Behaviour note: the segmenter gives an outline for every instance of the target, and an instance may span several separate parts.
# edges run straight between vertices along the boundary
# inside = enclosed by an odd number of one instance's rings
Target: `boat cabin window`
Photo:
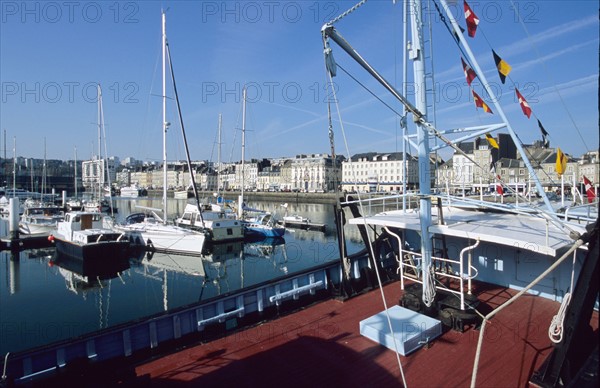
[[[143,222],[145,218],[146,218],[144,213],[134,213],[125,218],[125,224],[128,225],[129,225]]]

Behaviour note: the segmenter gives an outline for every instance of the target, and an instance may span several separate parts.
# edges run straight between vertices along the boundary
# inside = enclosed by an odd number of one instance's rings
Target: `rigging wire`
[[[339,68],[358,84],[390,110],[400,117],[404,117],[404,115],[400,113],[384,101],[365,85],[362,83],[352,75],[338,63],[335,65]]]
[[[433,135],[437,137],[445,144],[450,147],[456,152],[464,157],[474,165],[482,169],[482,171],[488,171],[489,176],[496,182],[498,182],[506,187],[508,191],[512,192],[516,195],[519,195],[517,191],[508,185],[502,178],[483,167],[465,152],[442,134],[429,122],[425,119],[422,113],[408,102],[405,97],[400,95],[396,92],[393,93],[406,108],[409,111],[415,116],[415,120],[428,129]],[[570,236],[574,231],[568,225],[546,210],[538,207],[538,215],[543,218],[548,220],[560,229],[566,230]],[[334,71],[339,65],[333,61],[331,54],[331,49],[327,41],[324,41],[324,53],[326,57],[326,67],[330,72]],[[373,72],[376,79],[382,84],[387,85],[383,79],[369,66]],[[526,202],[530,202],[527,198],[523,196],[521,198]],[[517,141],[520,141],[517,135]]]
[[[355,179],[356,179],[356,172],[352,165],[352,160],[344,127],[336,91],[333,86],[333,82],[331,70],[327,65],[327,55],[330,50],[326,37],[323,35],[323,43],[325,48],[324,53],[324,57],[326,64],[326,71],[328,78],[328,83],[331,87],[333,98],[335,105],[346,152],[348,156],[349,165]],[[390,334],[394,337],[393,333],[391,319],[389,314],[384,292],[378,264],[375,258],[374,250],[370,235],[367,233],[369,241],[369,248],[370,256],[373,260],[373,265],[375,269],[382,300],[386,313]],[[394,345],[397,361],[401,375],[403,386],[407,387],[406,381],[397,346],[397,342],[394,338]],[[361,214],[366,214],[363,204],[361,200],[360,190],[357,190],[359,200],[359,204],[361,209]],[[366,219],[363,218],[365,230],[367,226]]]
[[[548,70],[545,62],[540,54],[539,50],[523,21],[519,12],[519,8],[514,4],[513,0],[510,0],[512,7],[515,12],[518,19],[537,55],[538,59],[542,64],[549,78],[551,78],[553,88],[557,94],[569,118],[577,132],[587,152],[591,151],[587,144],[578,127],[559,90],[556,85],[556,83],[550,72]]]
[[[462,55],[461,56],[464,61],[473,69],[473,66],[470,60],[459,40],[457,36],[458,33],[462,33],[462,31],[454,31],[447,21],[445,16],[444,16],[439,7],[436,0],[432,0],[434,4],[439,16],[441,21],[452,36],[454,41]],[[525,151],[528,155],[529,160],[534,162],[536,166],[543,174],[552,184],[557,184],[552,178],[542,167],[540,162],[532,158],[532,155],[529,150],[530,149],[524,148]],[[481,33],[488,44],[491,49],[492,47],[483,30],[480,28]],[[507,76],[515,88],[516,90],[516,85],[510,76]],[[532,109],[532,113],[536,119],[540,120],[533,110]],[[477,78],[477,82],[481,83],[478,76]],[[480,118],[479,112],[477,117]],[[552,138],[549,134],[548,137]],[[515,192],[515,195],[519,194]],[[514,134],[518,137],[516,133]],[[521,141],[519,137],[519,141]]]

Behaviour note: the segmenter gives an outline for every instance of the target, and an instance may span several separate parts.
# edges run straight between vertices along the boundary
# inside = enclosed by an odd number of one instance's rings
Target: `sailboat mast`
[[[242,94],[243,103],[242,108],[242,134],[241,167],[241,194],[238,202],[238,215],[241,219],[243,212],[244,193],[245,179],[245,136],[246,114],[246,87],[244,86]]]
[[[99,83],[97,85],[98,108],[98,159],[100,159],[101,155],[101,130],[102,124],[101,120],[102,114],[102,96],[101,87]]]
[[[47,166],[47,162],[46,143],[46,139],[44,136],[44,159],[43,163],[42,180],[42,187],[41,196],[40,200],[43,202],[45,194],[46,194],[46,184]]]
[[[75,158],[74,165],[74,179],[75,191],[74,189],[75,194],[75,198],[76,200],[78,196],[77,179],[77,149],[75,146],[74,153]]]
[[[415,120],[417,128],[418,154],[419,187],[420,193],[419,213],[421,230],[421,249],[423,264],[423,301],[428,307],[432,304],[435,291],[435,285],[430,283],[430,275],[432,248],[431,236],[429,229],[431,222],[431,200],[429,196],[431,189],[429,146],[429,139],[427,129],[420,120]],[[416,88],[415,99],[416,108],[426,117],[427,113],[427,107],[425,85],[425,72],[422,27],[422,5],[420,0],[413,0],[411,16],[411,26],[412,44],[409,49],[409,56],[413,62],[413,75]]]
[[[164,11],[162,13],[162,68],[163,72],[162,87],[162,106],[163,118],[162,123],[163,129],[163,212],[164,214],[163,221],[165,224],[168,218],[167,211],[167,161],[166,140],[166,136],[168,124],[166,118],[166,15]]]
[[[219,113],[218,120],[218,142],[217,169],[217,192],[220,192],[221,185],[220,182],[221,157],[221,142],[222,120],[222,115],[223,114]]]
[[[98,156],[96,162],[97,169],[98,175],[98,184],[97,188],[98,192],[96,198],[100,201],[102,197],[102,182],[104,179],[102,165],[100,161],[101,159],[100,155],[102,155],[102,89],[99,83],[97,87],[98,99]]]
[[[13,197],[17,196],[16,195],[16,162],[16,136],[13,136]]]

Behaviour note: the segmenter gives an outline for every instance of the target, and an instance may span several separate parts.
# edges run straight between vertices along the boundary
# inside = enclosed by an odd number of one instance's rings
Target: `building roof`
[[[352,155],[351,159],[354,163],[360,159],[366,159],[370,161],[398,161],[403,160],[403,153],[401,152],[379,153],[373,152],[366,152],[368,153],[363,153]],[[407,153],[408,158],[413,159],[411,155]]]
[[[524,167],[524,165],[522,161],[517,159],[507,158],[502,158],[497,161],[497,165],[501,167],[502,168],[519,168]]]
[[[457,145],[459,149],[461,149],[464,153],[468,154],[472,154],[474,150],[475,144],[473,141],[468,141],[470,142],[462,142]]]

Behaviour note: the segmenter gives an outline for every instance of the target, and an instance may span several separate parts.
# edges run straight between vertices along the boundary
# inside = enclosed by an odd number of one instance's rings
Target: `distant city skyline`
[[[328,129],[327,101],[338,102],[345,133],[341,129],[335,103],[332,107],[336,152],[347,156],[363,152],[401,152],[399,121],[396,114],[369,93],[374,93],[397,112],[403,109],[332,41],[333,58],[341,66],[335,79],[335,100],[326,83],[320,27],[354,4],[345,1],[315,2],[170,1],[158,2],[1,2],[0,61],[1,102],[0,119],[2,157],[11,158],[14,136],[18,156],[42,159],[45,139],[47,159],[73,160],[76,147],[79,160],[90,159],[98,153],[98,132],[97,83],[102,85],[107,155],[149,161],[162,161],[161,100],[161,9],[167,9],[167,31],[192,159],[216,161],[218,118],[222,113],[221,161],[228,162],[241,159],[241,89],[248,86],[246,158],[274,158],[306,153],[330,153]],[[563,2],[533,1],[521,3],[483,1],[470,4],[480,20],[476,38],[467,38],[522,142],[529,144],[541,138],[536,119],[523,116],[513,90],[517,86],[550,135],[551,146],[577,157],[598,147],[598,60],[599,30],[597,2],[577,0],[565,7]],[[371,1],[335,24],[340,33],[391,82],[401,87],[402,49],[401,2]],[[441,129],[496,123],[501,119],[475,108],[454,43],[436,14],[434,47],[437,93],[436,126]],[[169,87],[168,119],[172,124],[169,130],[167,160],[186,159],[172,93]],[[500,83],[490,47],[513,67],[506,84]],[[460,2],[449,4],[460,25],[465,26]],[[412,69],[406,82],[412,83]],[[493,107],[486,95],[481,96]]]

